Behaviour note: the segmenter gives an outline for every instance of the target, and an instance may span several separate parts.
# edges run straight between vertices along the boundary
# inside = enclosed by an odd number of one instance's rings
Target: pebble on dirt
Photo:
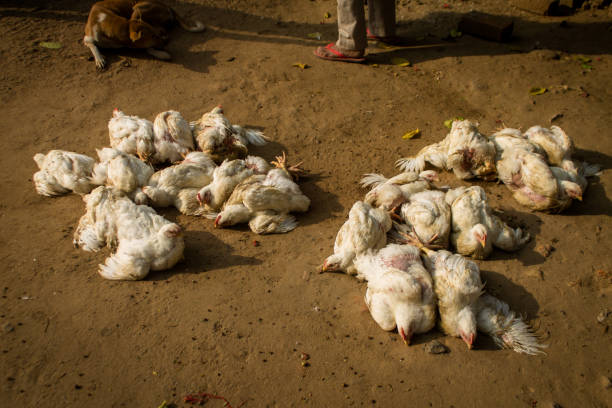
[[[425,344],[424,347],[425,351],[431,354],[441,354],[448,353],[450,350],[443,344],[437,340],[434,340],[430,342]]]

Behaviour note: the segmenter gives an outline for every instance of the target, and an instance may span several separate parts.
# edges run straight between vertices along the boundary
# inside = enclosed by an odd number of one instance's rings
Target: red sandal
[[[334,43],[331,43],[324,47],[319,47],[314,51],[314,55],[322,59],[334,61],[339,61],[357,63],[363,63],[367,60],[363,56],[359,57],[351,57],[344,54],[336,49]]]

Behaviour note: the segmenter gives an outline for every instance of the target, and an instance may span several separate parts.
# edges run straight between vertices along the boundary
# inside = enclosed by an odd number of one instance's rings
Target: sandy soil
[[[226,397],[234,407],[246,400],[246,407],[331,406],[463,407],[480,406],[517,407],[608,407],[611,401],[612,351],[610,346],[611,302],[611,216],[612,20],[608,10],[582,11],[571,17],[537,17],[513,8],[505,1],[453,1],[398,1],[399,31],[415,39],[415,47],[396,50],[371,48],[371,65],[339,64],[315,59],[312,49],[335,39],[335,1],[244,0],[171,2],[183,14],[201,19],[209,28],[201,35],[175,30],[168,48],[174,60],[162,63],[136,51],[107,52],[110,68],[99,74],[81,41],[90,1],[9,1],[0,4],[0,93],[4,135],[0,140],[1,293],[0,304],[0,397],[6,407],[158,407],[163,401],[182,408],[184,395],[203,391]],[[394,162],[445,136],[444,120],[460,115],[478,122],[485,135],[503,124],[514,127],[547,126],[554,121],[574,138],[579,159],[600,163],[605,169],[578,204],[562,215],[530,213],[519,207],[501,184],[481,183],[495,204],[513,224],[525,227],[534,238],[518,254],[495,252],[491,260],[480,262],[487,288],[524,314],[549,346],[546,356],[526,356],[495,348],[489,339],[479,336],[475,351],[437,331],[416,337],[414,344],[407,348],[395,333],[383,332],[370,317],[363,303],[364,285],[345,275],[315,273],[316,267],[331,253],[335,236],[353,202],[364,196],[357,183],[364,172],[395,174]],[[151,119],[161,110],[176,109],[191,121],[220,102],[233,122],[263,129],[274,142],[254,151],[269,159],[286,149],[291,160],[303,160],[311,176],[300,184],[312,201],[312,211],[299,217],[300,226],[288,235],[256,236],[245,228],[215,230],[210,220],[182,216],[172,209],[162,214],[186,227],[186,262],[139,282],[105,282],[95,271],[108,253],[91,254],[72,248],[72,234],[85,206],[76,195],[51,199],[36,195],[32,182],[34,153],[57,148],[95,155],[95,149],[108,145],[107,122],[114,107]],[[509,45],[464,36],[452,42],[443,40],[465,12],[472,9],[515,18],[515,40]],[[436,338],[452,350],[444,355],[429,355],[422,347]],[[414,66],[404,68],[389,63],[392,57],[408,58]],[[58,51],[39,47],[41,41],[60,41],[63,46]],[[420,127],[421,138],[402,140],[402,134]],[[592,69],[583,69],[575,55],[588,55]],[[530,97],[530,87],[548,87],[549,93]],[[546,257],[539,248],[547,244],[555,249]],[[448,174],[443,183],[461,184]],[[205,406],[222,407],[223,401],[211,401]],[[298,62],[310,65],[305,71],[292,65]],[[311,357],[302,367],[301,352]],[[321,42],[307,36],[321,32]]]

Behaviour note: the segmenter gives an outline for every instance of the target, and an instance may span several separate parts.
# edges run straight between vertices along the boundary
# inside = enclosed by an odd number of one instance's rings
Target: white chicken
[[[489,294],[484,294],[478,299],[477,308],[477,322],[478,330],[491,336],[498,347],[506,349],[510,349],[516,352],[532,355],[544,354],[542,349],[548,347],[540,343],[537,337],[532,330],[520,317],[515,314],[506,303]]]
[[[152,160],[154,163],[177,162],[183,159],[189,152],[194,150],[194,140],[189,123],[185,120],[179,112],[171,110],[158,114],[153,123],[155,153]]]
[[[253,175],[265,175],[271,168],[270,164],[262,158],[257,156],[247,156],[246,160],[226,160],[214,170],[212,182],[198,191],[196,195],[198,201],[208,214],[207,217],[215,219],[218,214],[217,213],[231,194],[234,189],[240,182]]]
[[[97,149],[100,162],[95,165],[92,177],[92,182],[97,185],[106,185],[122,192],[138,204],[146,204],[147,198],[140,189],[146,184],[154,172],[153,167],[134,156],[125,153],[117,149],[109,148]]]
[[[426,251],[425,264],[433,279],[435,293],[438,300],[438,309],[440,316],[440,325],[443,331],[450,336],[459,337],[466,343],[469,349],[473,347],[477,331],[476,315],[477,311],[477,303],[484,286],[481,280],[479,267],[473,262],[458,254],[453,254],[445,250],[433,251],[423,246],[421,250]]]
[[[244,160],[237,159],[235,160],[226,160],[213,171],[213,181],[199,190],[196,197],[200,204],[206,211],[210,213],[212,218],[216,217],[217,213],[234,189],[240,182],[253,175],[253,169],[248,167]]]
[[[231,125],[228,119],[224,116],[222,107],[219,105],[203,115],[199,120],[191,123],[195,139],[198,146],[202,151],[208,154],[217,162],[221,162],[224,160],[242,159],[247,155],[248,151],[247,144],[252,144],[261,146],[267,143],[266,139],[262,132],[256,130],[243,128],[237,125]]]
[[[143,161],[148,161],[153,158],[155,151],[153,124],[148,120],[133,116],[126,115],[120,110],[115,108],[113,112],[113,117],[109,120],[108,127],[111,147],[119,150],[125,153],[136,155]]]
[[[577,183],[577,172],[574,181],[570,173],[560,168],[550,168],[542,156],[517,148],[509,148],[504,151],[501,157],[497,162],[498,177],[512,192],[516,201],[532,210],[541,211],[559,212],[568,207],[573,199],[582,200],[583,187],[586,187],[586,179],[581,178],[580,182],[585,184],[582,186]]]
[[[518,149],[532,153],[538,154],[543,156],[544,152],[538,145],[531,143],[519,129],[509,128],[504,128],[491,135],[489,138],[494,144],[496,152],[496,164],[501,158],[505,150],[512,149]]]
[[[572,167],[571,156],[574,149],[573,142],[565,132],[559,126],[553,126],[549,129],[538,126],[532,126],[526,131],[524,136],[533,144],[537,145],[545,152],[548,163],[552,166],[556,166],[566,168],[566,166]]]
[[[84,197],[86,204],[86,212],[79,221],[74,237],[74,246],[89,251],[98,251],[106,245],[114,252],[100,267],[99,274],[104,278],[114,280],[137,280],[145,278],[150,270],[157,271],[171,268],[183,258],[184,244],[182,228],[177,224],[173,223],[158,215],[148,206],[135,204],[112,189],[100,186]]]
[[[288,214],[292,212],[306,212],[310,205],[310,199],[303,194],[287,169],[285,163],[285,156],[278,157],[276,164],[281,167],[270,170],[266,175],[254,175],[242,181],[234,190],[215,220],[214,227],[224,227],[248,222],[254,233],[283,233],[292,230],[297,224],[294,218]]]
[[[142,188],[143,193],[149,198],[150,204],[154,207],[165,207],[173,205],[182,213],[188,215],[199,215],[201,208],[197,199],[197,194],[200,189],[208,184],[212,181],[214,171],[217,167],[213,160],[203,152],[189,152],[183,161],[179,163],[156,172],[149,179],[146,186]]]
[[[438,168],[452,170],[458,179],[468,179],[476,177],[487,179],[491,177],[495,171],[494,161],[495,149],[493,143],[480,133],[474,123],[464,119],[464,121],[454,121],[451,130],[445,138],[440,142],[425,147],[413,158],[405,158],[398,160],[396,164],[405,172],[419,172],[423,170],[427,162]]]
[[[448,248],[450,229],[451,231],[451,210],[449,205],[445,199],[446,197],[444,192],[436,190],[428,190],[412,195],[409,202],[402,205],[400,212],[400,216],[408,228],[406,232],[412,230],[421,241],[437,248]]]
[[[523,232],[520,228],[514,229],[510,227],[493,214],[488,204],[486,195],[483,189],[478,186],[460,187],[446,192],[446,200],[451,208],[451,230],[450,241],[461,255],[470,255],[476,259],[485,259],[492,251],[493,246],[506,251],[515,251],[521,248],[529,239],[529,234]]]
[[[361,186],[365,188],[372,187],[365,197],[363,201],[375,207],[380,207],[386,210],[391,211],[398,207],[409,199],[411,195],[431,188],[433,182],[438,180],[437,172],[430,170],[418,172],[405,172],[388,179],[382,175],[373,173],[367,174],[360,180]]]
[[[364,277],[367,282],[365,301],[373,318],[383,330],[389,331],[397,328],[399,334],[405,343],[410,344],[412,335],[427,332],[435,325],[436,315],[436,301],[431,277],[421,262],[418,249],[410,245],[403,245],[391,244],[377,251],[370,250],[355,256],[354,265],[360,276]]]
[[[39,153],[35,154],[33,158],[40,170],[33,175],[33,180],[37,193],[46,196],[55,196],[73,192],[83,195],[88,193],[92,190],[94,186],[91,182],[91,178],[95,162],[94,158],[81,154],[60,150],[51,150],[46,155]]]
[[[368,204],[360,201],[356,201],[349,212],[348,220],[342,225],[336,237],[334,245],[334,253],[325,259],[324,264],[319,268],[320,272],[337,271],[341,271],[351,275],[357,275],[357,271],[353,265],[354,257],[370,249],[379,249],[385,246],[387,242],[387,233],[393,224],[387,211],[379,208],[374,208]]]
[[[252,170],[254,174],[267,174],[273,167],[264,159],[262,157],[249,155],[245,159],[245,163],[246,167]]]

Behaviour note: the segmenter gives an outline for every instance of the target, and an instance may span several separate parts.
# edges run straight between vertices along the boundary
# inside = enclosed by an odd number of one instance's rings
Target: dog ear
[[[133,14],[131,18],[136,20],[138,21],[142,21],[142,13],[140,9],[136,9]]]

